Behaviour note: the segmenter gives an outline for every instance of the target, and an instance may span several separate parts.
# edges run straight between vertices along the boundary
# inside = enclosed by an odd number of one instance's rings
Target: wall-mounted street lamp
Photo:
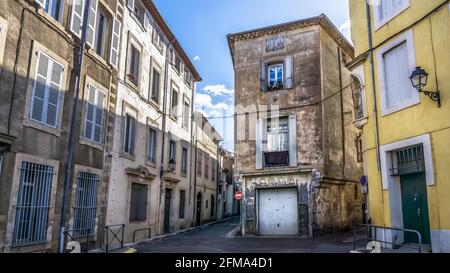
[[[172,173],[174,172],[176,167],[176,163],[174,159],[170,159],[169,164],[169,169],[164,170],[162,166],[161,167],[160,172],[160,176],[162,177],[164,173],[172,172]]]
[[[427,84],[428,77],[428,73],[423,69],[419,66],[413,71],[411,76],[410,77],[413,87],[417,89],[419,93],[423,93],[434,101],[437,102],[439,108],[441,105],[440,93],[437,89],[437,91],[428,91],[424,90],[424,89]]]
[[[170,172],[174,172],[176,165],[176,163],[174,159],[171,159],[169,162],[169,168]]]

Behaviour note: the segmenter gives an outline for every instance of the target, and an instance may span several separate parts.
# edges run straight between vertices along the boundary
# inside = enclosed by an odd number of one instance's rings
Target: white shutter
[[[395,13],[403,8],[408,4],[407,1],[409,0],[381,0],[380,7],[380,14],[381,19],[389,18],[390,17]]]
[[[134,13],[134,0],[127,0],[127,4],[128,8],[130,8]]]
[[[267,64],[263,61],[261,61],[260,68],[261,69],[260,74],[260,90],[263,91],[267,91],[268,84],[267,81]]]
[[[289,166],[294,167],[298,166],[297,165],[297,137],[296,118],[296,114],[294,114],[289,116]]]
[[[262,169],[263,167],[263,139],[264,129],[263,131],[264,125],[264,120],[262,119],[257,119],[256,124],[256,131],[255,135],[256,145],[256,169]]]
[[[98,0],[90,0],[90,6],[88,22],[87,34],[86,41],[89,46],[94,47],[95,37],[96,28],[97,16]]]
[[[293,76],[294,73],[293,66],[294,61],[293,56],[287,56],[285,60],[285,76],[286,74],[285,82],[285,89],[291,89],[294,87]]]
[[[144,28],[147,30],[145,31],[149,31],[151,30],[150,19],[150,14],[146,11],[144,15]]]
[[[409,76],[410,72],[409,70],[407,46],[406,42],[405,42],[385,53],[383,57],[385,72],[385,90],[386,96],[387,108],[391,108],[400,105],[405,101],[407,101],[411,99],[413,95],[411,84],[409,80]]]
[[[77,1],[73,1],[72,9],[71,14],[70,30],[79,38],[81,39],[82,31],[83,18],[84,10],[84,6],[85,0],[81,0]]]
[[[91,140],[93,139],[93,133],[95,114],[95,88],[94,86],[89,84],[87,87],[88,93],[86,108],[85,125],[85,138]]]
[[[113,31],[111,39],[110,63],[114,68],[117,68],[118,64],[119,49],[120,39],[121,24],[119,20],[115,17],[114,16],[113,23]]]
[[[98,89],[95,90],[97,91],[96,98],[95,118],[94,135],[94,141],[98,143],[101,143],[102,130],[103,126],[103,111],[104,99],[105,95]]]

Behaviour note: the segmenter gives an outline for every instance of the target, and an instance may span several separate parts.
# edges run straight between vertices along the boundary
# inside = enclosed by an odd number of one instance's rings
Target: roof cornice
[[[347,40],[343,35],[337,28],[329,19],[325,14],[321,14],[321,15],[304,19],[289,22],[256,29],[251,30],[227,35],[228,42],[234,65],[234,43],[238,41],[253,39],[268,35],[274,35],[279,33],[296,29],[303,28],[311,26],[318,25],[322,26],[328,33],[346,52],[348,54],[353,57],[354,55],[354,50],[352,45]]]

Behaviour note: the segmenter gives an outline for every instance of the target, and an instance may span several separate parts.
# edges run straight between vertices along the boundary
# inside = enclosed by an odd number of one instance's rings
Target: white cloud
[[[198,55],[194,57],[193,61],[200,61],[201,60],[199,56]]]
[[[225,85],[221,84],[216,84],[218,85],[209,85],[204,87],[203,90],[203,91],[211,93],[215,96],[230,95],[234,94],[234,89],[228,89]]]
[[[352,42],[351,35],[351,24],[350,20],[347,20],[339,27],[339,31],[346,37],[348,41]]]
[[[230,150],[234,150],[234,100],[233,98],[234,90],[226,88],[226,85],[209,85],[200,90],[200,93],[197,92],[195,96],[195,107],[196,111],[201,112],[205,117],[209,118],[210,122],[223,138],[224,140],[221,145]]]

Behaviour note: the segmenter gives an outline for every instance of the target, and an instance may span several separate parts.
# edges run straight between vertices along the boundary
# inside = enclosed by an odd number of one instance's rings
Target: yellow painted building
[[[432,252],[450,252],[450,0],[366,0],[350,0],[350,10],[352,39],[355,46],[355,59],[347,65],[353,71],[354,86],[353,91],[360,99],[361,114],[355,121],[355,125],[362,129],[365,172],[368,178],[368,210],[371,223],[378,226],[407,228],[417,230],[421,233],[423,243],[431,245]],[[410,76],[420,65],[428,74],[428,81],[423,91],[440,91],[441,107],[426,94],[413,87]],[[414,243],[418,240],[411,234],[383,229],[378,236],[388,241],[398,243]]]

